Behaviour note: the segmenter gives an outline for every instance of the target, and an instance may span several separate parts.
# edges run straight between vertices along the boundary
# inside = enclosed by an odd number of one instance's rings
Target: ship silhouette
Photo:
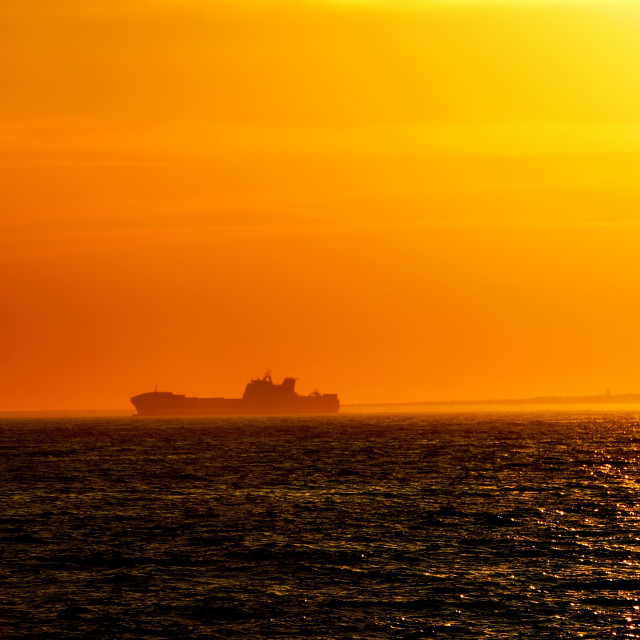
[[[261,378],[252,379],[247,385],[241,399],[228,399],[219,397],[205,398],[192,397],[166,392],[153,391],[133,396],[131,401],[137,411],[138,416],[191,416],[241,415],[319,414],[337,413],[340,407],[337,394],[321,394],[316,391],[308,395],[299,395],[295,390],[296,378],[286,377],[281,384],[275,384],[272,380],[271,375],[269,371]]]

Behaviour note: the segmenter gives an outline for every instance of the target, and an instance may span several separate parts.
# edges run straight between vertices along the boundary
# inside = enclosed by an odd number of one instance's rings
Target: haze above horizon
[[[277,378],[296,376],[300,392],[337,392],[344,404],[464,398],[578,395],[592,389],[640,390],[636,363],[639,355],[640,135],[639,42],[640,6],[626,1],[478,0],[233,0],[94,0],[2,2],[1,34],[5,48],[0,116],[0,170],[3,199],[0,227],[1,348],[0,411],[127,406],[129,396],[160,386],[187,395],[239,397],[247,381],[269,365]]]

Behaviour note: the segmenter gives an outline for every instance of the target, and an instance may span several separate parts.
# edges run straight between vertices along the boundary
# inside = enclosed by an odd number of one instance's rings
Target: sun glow
[[[626,2],[348,1],[269,2],[265,0],[56,3],[28,0],[8,5],[0,29],[7,52],[0,109],[0,163],[3,199],[0,237],[4,309],[0,324],[6,366],[0,374],[0,409],[116,407],[153,383],[195,394],[232,395],[251,376],[270,366],[278,376],[294,375],[327,391],[338,390],[344,402],[586,393],[610,386],[621,391],[640,391],[635,370],[639,310],[636,300],[640,154],[638,8]]]

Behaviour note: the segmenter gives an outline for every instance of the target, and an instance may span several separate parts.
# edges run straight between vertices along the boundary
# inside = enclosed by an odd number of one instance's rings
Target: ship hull
[[[335,394],[327,394],[320,396],[298,396],[291,398],[276,398],[259,402],[253,402],[241,399],[207,398],[188,397],[169,393],[152,392],[135,396],[130,400],[136,409],[138,416],[158,417],[167,416],[222,416],[245,415],[304,415],[337,413],[339,409],[339,402]]]

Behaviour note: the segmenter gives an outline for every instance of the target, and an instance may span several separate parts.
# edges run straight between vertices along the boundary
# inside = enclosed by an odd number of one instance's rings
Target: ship
[[[130,399],[139,416],[155,417],[168,416],[278,415],[330,414],[339,412],[340,405],[337,394],[321,394],[316,391],[308,395],[299,395],[295,390],[296,378],[286,377],[280,385],[273,382],[270,372],[268,370],[263,377],[252,379],[246,386],[243,396],[238,399],[230,399],[219,397],[204,398],[194,397],[156,390],[134,396]]]

